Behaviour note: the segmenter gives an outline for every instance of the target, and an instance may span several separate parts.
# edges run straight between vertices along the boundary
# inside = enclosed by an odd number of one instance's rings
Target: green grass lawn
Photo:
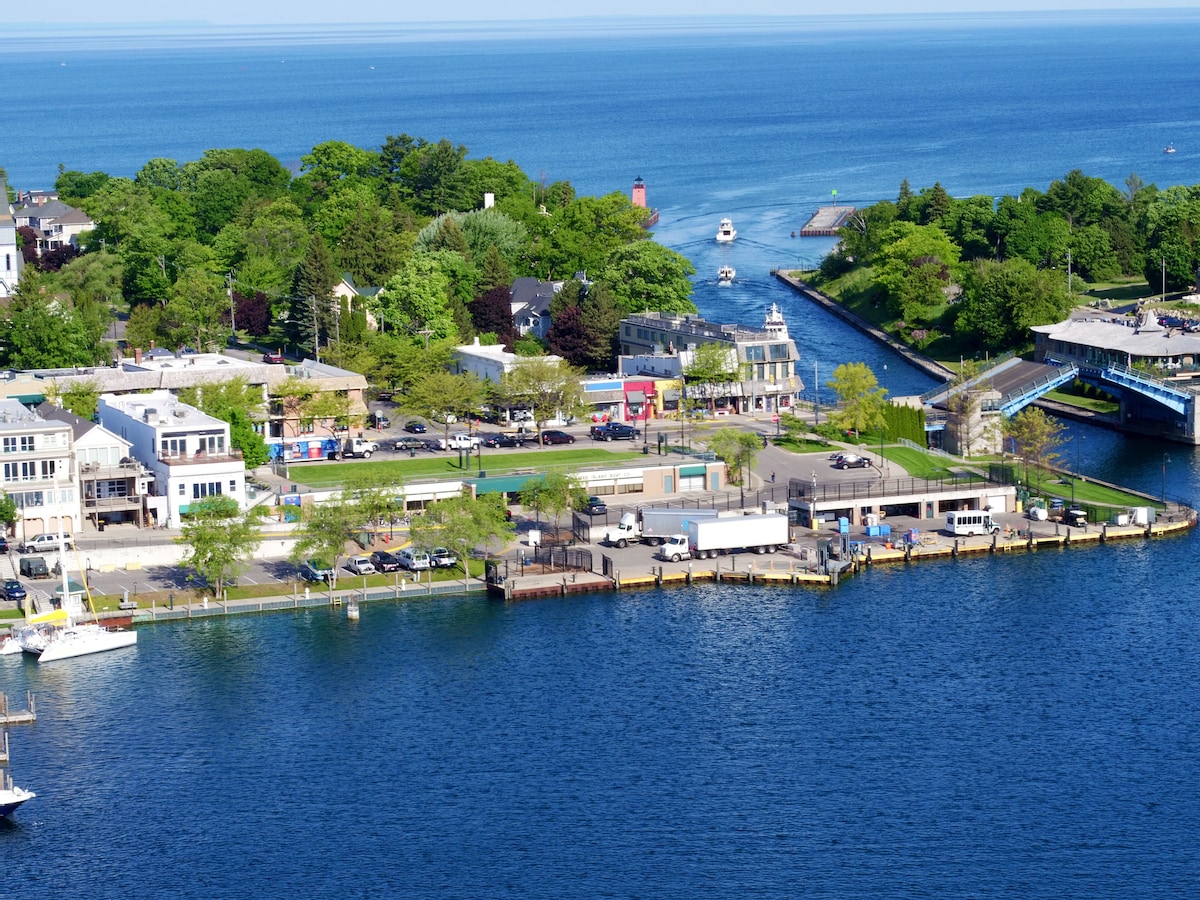
[[[434,455],[421,450],[415,458],[402,456],[389,460],[376,458],[363,462],[322,462],[294,464],[290,467],[288,481],[316,488],[341,485],[348,475],[368,477],[382,485],[424,478],[452,478],[478,474],[479,462],[473,455],[470,468],[465,471],[459,468],[459,455],[453,452]],[[485,448],[482,458],[482,466],[487,475],[500,474],[522,470],[546,471],[579,468],[590,465],[606,465],[622,463],[645,458],[641,452],[622,452],[596,447],[590,448],[560,450],[547,448],[529,452],[490,454]]]
[[[933,479],[952,476],[950,465],[961,466],[962,463],[903,446],[884,446],[884,455],[889,461],[903,467],[911,477]]]
[[[1116,414],[1119,410],[1119,403],[1113,401],[1067,393],[1059,390],[1053,390],[1046,394],[1046,398],[1065,404],[1103,414]]]

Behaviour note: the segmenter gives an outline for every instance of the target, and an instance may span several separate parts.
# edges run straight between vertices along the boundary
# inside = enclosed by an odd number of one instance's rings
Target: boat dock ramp
[[[10,709],[9,702],[7,695],[0,693],[0,726],[23,724],[31,724],[36,722],[36,710],[34,697],[32,692],[27,692],[27,707],[24,711],[19,710],[15,711]]]
[[[802,228],[799,233],[801,237],[836,237],[839,231],[850,219],[856,211],[856,207],[850,206],[824,206],[819,208]]]

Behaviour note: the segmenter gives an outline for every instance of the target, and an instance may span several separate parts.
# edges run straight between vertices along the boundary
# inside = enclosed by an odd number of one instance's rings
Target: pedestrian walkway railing
[[[813,484],[811,480],[796,478],[790,479],[788,489],[788,500],[821,504],[830,502],[851,503],[855,501],[893,496],[910,496],[962,490],[988,483],[988,479],[975,473],[962,473],[935,479],[928,479],[911,477],[865,481],[822,483]]]

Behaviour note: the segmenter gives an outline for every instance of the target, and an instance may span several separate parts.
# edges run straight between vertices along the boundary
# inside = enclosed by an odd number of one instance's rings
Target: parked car
[[[375,412],[368,415],[367,420],[367,426],[381,430],[389,428],[391,424],[388,416],[382,413]]]
[[[383,573],[398,571],[401,567],[400,562],[396,555],[387,551],[375,551],[370,556],[370,561],[374,565],[376,570]]]
[[[504,448],[519,447],[524,445],[525,441],[523,437],[504,433],[498,433],[494,434],[488,434],[482,437],[482,442],[485,446],[493,448]]]
[[[604,501],[600,498],[596,496],[589,496],[584,510],[591,515],[597,515],[607,512],[607,507]]]
[[[541,433],[542,443],[547,445],[566,444],[571,444],[575,443],[575,437],[565,432],[558,430],[548,430]]]
[[[52,533],[43,533],[35,535],[19,545],[18,550],[22,553],[57,551],[61,545],[65,548],[71,550],[75,549],[73,538],[70,534],[63,535],[60,540],[59,535]]]
[[[404,548],[396,555],[402,568],[412,571],[429,570],[432,565],[431,559],[428,553],[424,551],[411,548]]]
[[[357,555],[349,558],[345,566],[347,570],[356,575],[366,575],[375,573],[376,569],[371,560],[367,556]]]
[[[835,463],[834,468],[840,469],[861,468],[869,467],[870,463],[867,459],[856,455],[848,454],[843,456]]]
[[[439,568],[451,568],[458,564],[458,557],[448,549],[443,547],[438,547],[429,552],[429,556],[433,566]]]
[[[426,425],[417,421],[409,421],[403,426],[403,430],[412,434],[422,434],[426,433],[427,429]]]
[[[300,570],[301,577],[310,582],[325,582],[332,579],[334,572],[332,568],[327,564],[319,560],[313,559],[308,559],[301,565]]]
[[[425,440],[414,438],[398,438],[393,442],[392,449],[396,452],[407,452],[427,449]]]
[[[641,434],[640,430],[624,423],[611,422],[603,425],[595,425],[590,428],[590,435],[593,440],[611,441],[616,440],[636,440]]]
[[[6,536],[0,536],[0,553],[8,553],[10,549],[8,541]]]
[[[21,602],[26,598],[27,592],[19,580],[9,579],[0,584],[0,598],[7,601]]]
[[[267,351],[262,356],[262,362],[269,364],[285,364],[285,359],[281,351]]]

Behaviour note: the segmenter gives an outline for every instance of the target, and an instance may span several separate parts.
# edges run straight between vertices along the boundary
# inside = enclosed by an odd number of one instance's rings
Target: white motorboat
[[[22,648],[20,642],[13,636],[9,636],[0,641],[0,655],[13,655],[22,653]]]
[[[0,817],[7,817],[25,802],[35,798],[36,794],[13,785],[10,777],[5,776],[0,785]]]
[[[1172,144],[1169,144],[1164,148],[1163,153],[1168,154],[1173,154],[1177,151]]]
[[[109,630],[97,623],[75,623],[67,611],[60,609],[41,615],[31,617],[25,626],[17,630],[16,638],[22,650],[38,657],[39,663],[48,662],[117,649],[134,645],[137,641],[137,631],[122,629]]]
[[[737,237],[737,232],[733,227],[732,221],[728,218],[721,218],[716,235],[716,242],[731,242]]]
[[[728,265],[722,265],[718,270],[718,282],[723,283],[727,283],[732,282],[736,275],[736,270],[732,267]]]

